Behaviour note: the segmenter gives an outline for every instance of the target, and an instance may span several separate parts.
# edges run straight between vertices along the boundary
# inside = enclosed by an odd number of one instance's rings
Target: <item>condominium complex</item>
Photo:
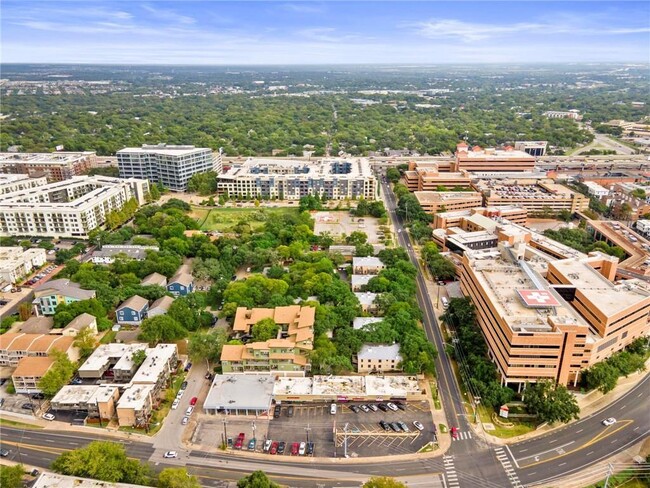
[[[42,186],[47,184],[47,178],[43,176],[41,177],[31,177],[25,174],[0,174],[0,195],[37,187]]]
[[[408,170],[404,172],[404,179],[407,187],[411,192],[420,191],[437,191],[446,189],[451,190],[470,188],[471,177],[467,171],[451,172],[441,172],[437,163],[428,162],[430,163],[410,162]]]
[[[75,337],[51,334],[38,334],[16,333],[7,332],[7,333],[0,335],[0,366],[16,367],[21,360],[25,358],[38,357],[47,357],[51,351],[55,349],[64,352],[73,360],[78,359],[78,353],[73,344]]]
[[[105,223],[107,214],[113,211],[119,211],[127,201],[134,199],[140,204],[144,204],[149,188],[147,180],[113,178],[101,176],[75,176],[70,179],[0,195],[0,236],[17,236],[69,238],[88,238],[89,232]]]
[[[283,307],[246,309],[244,306],[237,309],[233,326],[233,331],[244,336],[250,336],[254,325],[264,319],[271,319],[281,327],[277,337],[263,342],[252,342],[242,345],[223,345],[221,358],[223,373],[258,371],[306,372],[310,368],[308,356],[313,347],[315,311],[315,307],[302,307],[297,305]]]
[[[21,247],[0,247],[0,281],[4,281],[9,283],[14,284],[27,275],[35,268],[39,268],[45,264],[47,258],[45,249],[38,248],[25,250]]]
[[[453,171],[460,171],[464,170],[469,172],[486,170],[498,172],[503,171],[533,171],[535,166],[535,157],[523,151],[516,150],[509,146],[501,149],[489,148],[482,148],[479,146],[470,147],[464,143],[459,143],[457,147],[455,163],[451,165]]]
[[[582,194],[575,192],[564,186],[547,179],[539,180],[522,179],[520,180],[480,180],[473,182],[474,188],[483,194],[485,206],[491,207],[502,206],[514,206],[525,208],[529,213],[558,212],[562,210],[567,210],[573,213],[587,209],[589,205],[589,198]]]
[[[188,145],[173,145],[160,144],[156,145],[144,145],[140,148],[124,148],[116,153],[121,178],[135,178],[148,180],[152,183],[158,183],[173,191],[186,191],[188,180],[195,174],[213,171],[218,173],[222,172],[222,161],[220,152],[215,156],[211,148],[198,148]]]
[[[429,191],[416,191],[414,194],[423,210],[427,213],[434,214],[438,212],[456,211],[480,207],[483,201],[483,196],[479,193],[470,191],[464,192],[451,192]]]
[[[30,176],[39,177],[45,176],[50,182],[61,181],[85,174],[95,164],[96,156],[95,152],[86,151],[84,152],[27,153],[0,153],[0,173],[17,174],[26,174]]]
[[[257,159],[250,158],[241,165],[234,166],[227,172],[218,177],[218,192],[234,198],[260,198],[298,200],[302,197],[311,195],[333,199],[358,199],[375,200],[378,195],[377,181],[366,159],[351,160],[335,159],[325,159],[315,162]]]
[[[582,370],[618,351],[649,330],[650,293],[630,281],[615,285],[611,280],[616,275],[616,258],[597,253],[587,257],[577,257],[560,260],[540,256],[540,251],[526,244],[525,234],[515,235],[511,234],[506,238],[500,234],[497,248],[464,251],[462,259],[461,288],[475,305],[479,324],[488,346],[490,356],[497,366],[503,384],[513,384],[523,388],[525,383],[548,379],[564,384],[577,384]]]

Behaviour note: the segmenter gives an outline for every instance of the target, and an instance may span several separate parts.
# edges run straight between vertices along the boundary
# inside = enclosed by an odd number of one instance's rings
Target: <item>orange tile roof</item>
[[[224,345],[222,350],[221,357],[221,361],[240,361],[242,358],[242,353],[244,349],[244,345]]]
[[[21,333],[6,333],[1,335],[0,336],[0,350],[7,350],[15,339],[25,334]]]
[[[49,357],[23,357],[18,363],[17,367],[11,376],[15,377],[42,377],[54,363],[53,359]]]

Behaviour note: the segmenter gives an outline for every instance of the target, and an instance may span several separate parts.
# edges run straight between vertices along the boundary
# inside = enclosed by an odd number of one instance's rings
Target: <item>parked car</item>
[[[299,449],[299,443],[295,442],[291,444],[291,450],[290,452],[292,456],[298,455]]]
[[[193,412],[194,411],[194,407],[193,406],[189,406],[186,410],[185,414],[186,416],[190,416]]]
[[[367,405],[363,404],[358,407],[364,412],[368,413],[370,410]]]
[[[173,402],[171,408],[172,409],[177,409],[180,403],[180,399],[178,398],[176,398]]]
[[[271,439],[267,439],[264,444],[263,449],[264,452],[269,452],[270,449],[273,442]]]
[[[398,402],[394,402],[398,409],[403,410],[401,411],[406,411],[406,406],[403,402],[397,401]]]
[[[192,397],[190,401],[190,405],[192,406],[196,405],[198,398],[196,397]]]
[[[281,407],[280,405],[276,405],[274,408],[274,412],[273,417],[275,418],[279,418],[281,414]]]
[[[378,409],[377,405],[373,404],[369,404],[368,406],[370,410],[372,410],[374,412],[378,411]]]
[[[294,413],[294,408],[293,406],[289,406],[286,411],[286,415],[289,417],[293,417]]]
[[[389,409],[393,411],[397,411],[398,409],[398,408],[394,403],[390,403],[390,402],[385,405],[389,408]]]
[[[377,405],[378,408],[384,412],[387,412],[389,410],[387,406],[385,404],[381,403]]]
[[[33,410],[35,407],[35,405],[31,403],[25,403],[21,405],[21,408],[27,410]]]
[[[51,421],[55,420],[55,415],[54,415],[51,413],[44,413],[42,416],[42,418],[46,420]]]
[[[357,413],[359,413],[360,409],[355,405],[350,405],[349,408],[352,412]]]
[[[337,405],[336,403],[332,403],[330,406],[330,414],[335,415],[337,412]]]
[[[301,442],[299,446],[299,453],[297,453],[301,456],[305,455],[306,451],[306,444],[305,442]]]
[[[381,427],[382,427],[384,431],[390,431],[391,429],[390,425],[386,422],[383,420],[382,419],[379,423]]]
[[[184,394],[184,390],[179,390],[176,397],[177,400],[181,400]]]
[[[307,455],[313,455],[315,446],[313,442],[308,442],[306,451]]]
[[[256,440],[257,439],[253,438],[249,441],[248,446],[248,450],[254,451],[256,446]]]
[[[286,446],[286,442],[284,441],[280,441],[278,447],[278,454],[284,454]]]
[[[424,428],[423,424],[418,421],[413,421],[413,424],[419,431],[423,431],[424,429]]]
[[[237,449],[242,449],[245,436],[245,434],[243,433],[239,433],[239,434],[236,441],[235,440],[234,448]]]
[[[273,455],[277,454],[278,448],[279,448],[279,444],[276,440],[275,442],[272,442],[272,444],[270,448],[269,453]]]
[[[40,471],[37,469],[33,469],[30,473],[31,476],[34,477],[38,477],[40,475]]]
[[[192,365],[192,363],[190,362],[188,362],[184,369],[185,372],[187,372],[191,369]]]
[[[189,417],[185,416],[182,419],[181,424],[183,425],[187,425],[189,421]]]
[[[401,429],[405,432],[410,432],[410,430],[406,423],[403,422],[403,421],[399,421],[397,422]]]
[[[396,422],[391,422],[389,424],[392,430],[396,432],[400,432],[402,431],[400,425]]]
[[[187,388],[188,384],[188,382],[187,381],[183,381],[181,385],[181,390],[185,390]]]
[[[71,380],[71,384],[75,385],[79,385],[83,383],[83,381],[79,378],[74,378]]]
[[[176,458],[178,457],[178,453],[175,451],[168,451],[164,454],[164,458]]]

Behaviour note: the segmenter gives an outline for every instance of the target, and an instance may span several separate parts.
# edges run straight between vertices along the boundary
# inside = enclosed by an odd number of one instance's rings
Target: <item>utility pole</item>
[[[474,423],[477,423],[477,420],[478,408],[480,404],[481,398],[480,396],[475,396],[474,399],[475,404],[474,405]]]
[[[256,439],[256,425],[255,421],[252,422],[253,438]]]
[[[613,467],[611,463],[608,463],[608,469],[607,476],[604,483],[604,488],[608,488],[608,483],[610,478],[613,473]]]
[[[309,436],[311,430],[309,422],[306,428],[305,426],[306,435],[307,439],[307,443],[310,443]]]
[[[227,438],[228,440],[227,431],[227,419],[224,418],[222,422],[223,422],[224,432],[224,442],[227,446]]]

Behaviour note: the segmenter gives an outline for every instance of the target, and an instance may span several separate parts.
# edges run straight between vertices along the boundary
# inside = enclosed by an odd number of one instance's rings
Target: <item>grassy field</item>
[[[199,207],[193,207],[190,215],[201,225],[201,230],[206,230],[227,231],[241,221],[245,221],[254,229],[262,227],[268,215],[298,214],[298,209],[289,207],[267,208],[221,208],[207,209]]]

